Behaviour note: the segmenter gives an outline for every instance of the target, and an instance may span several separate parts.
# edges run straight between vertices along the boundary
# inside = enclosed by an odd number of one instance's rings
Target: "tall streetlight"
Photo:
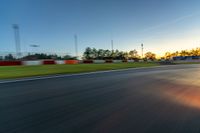
[[[113,45],[113,40],[111,40],[111,44],[112,54],[114,51],[113,47],[114,43]]]
[[[78,38],[76,34],[74,36],[75,49],[75,53],[77,58],[78,58]]]
[[[141,48],[142,60],[143,58],[143,54],[144,46],[145,45],[141,44]]]
[[[18,24],[13,24],[14,33],[16,48],[16,54],[17,58],[20,58],[21,54],[20,38],[19,29],[19,28]]]

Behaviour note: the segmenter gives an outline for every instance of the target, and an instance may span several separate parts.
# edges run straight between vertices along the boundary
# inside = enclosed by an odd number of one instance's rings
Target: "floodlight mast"
[[[143,54],[144,46],[145,45],[141,44],[141,48],[142,60],[143,58]]]
[[[75,47],[75,52],[77,59],[78,57],[78,38],[76,34],[74,35]]]
[[[20,38],[19,29],[19,28],[18,24],[13,24],[14,34],[15,39],[16,51],[16,57],[19,58],[20,58],[21,54]]]
[[[113,40],[111,40],[111,44],[112,54],[114,51],[113,47],[114,43],[113,45]]]

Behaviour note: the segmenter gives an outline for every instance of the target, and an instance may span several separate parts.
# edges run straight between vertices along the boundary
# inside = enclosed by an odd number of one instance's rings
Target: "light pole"
[[[78,38],[76,34],[74,36],[75,49],[75,53],[77,58],[78,58]]]
[[[113,47],[114,43],[113,45],[113,40],[111,40],[111,43],[112,55],[114,51]]]
[[[141,44],[141,48],[142,60],[143,58],[143,54],[144,46],[145,45]]]
[[[19,58],[20,58],[21,54],[20,38],[19,29],[19,28],[18,24],[13,24],[14,33],[16,48],[16,57]]]

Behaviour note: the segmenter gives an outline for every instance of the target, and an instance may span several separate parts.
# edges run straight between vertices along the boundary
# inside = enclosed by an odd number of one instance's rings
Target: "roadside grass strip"
[[[60,74],[73,74],[91,72],[102,71],[109,70],[113,70],[130,68],[147,67],[159,66],[159,64],[157,63],[150,63],[140,62],[137,62],[133,63],[117,63],[99,64],[83,64],[65,65],[48,65],[30,66],[0,66],[0,79],[7,79],[22,78],[27,77],[42,76]]]

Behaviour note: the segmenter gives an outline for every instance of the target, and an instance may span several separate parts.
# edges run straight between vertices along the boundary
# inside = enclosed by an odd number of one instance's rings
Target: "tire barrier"
[[[65,64],[78,64],[78,60],[65,60]]]
[[[55,60],[43,60],[43,65],[51,65],[56,64]]]
[[[22,65],[26,66],[39,65],[47,65],[62,64],[90,64],[94,63],[98,64],[109,63],[115,63],[130,62],[134,62],[134,60],[29,60],[27,61],[0,61],[0,66],[17,66]]]
[[[15,66],[22,65],[22,61],[0,61],[0,66]]]

